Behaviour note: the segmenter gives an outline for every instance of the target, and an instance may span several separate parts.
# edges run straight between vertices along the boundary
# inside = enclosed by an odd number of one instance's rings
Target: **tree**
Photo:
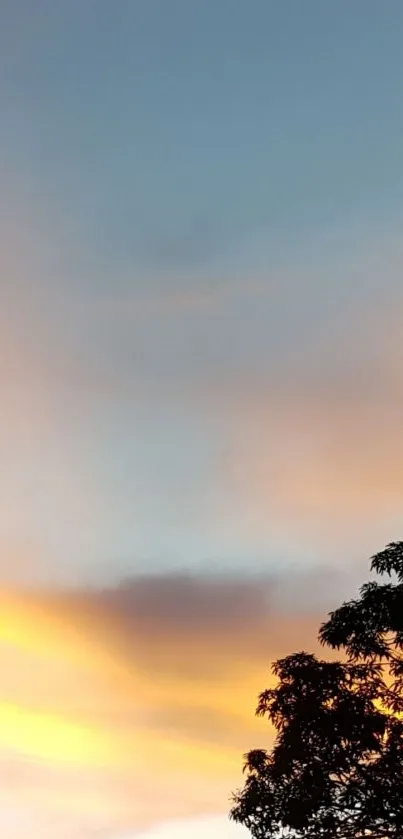
[[[362,586],[358,599],[345,603],[330,615],[318,632],[321,644],[343,652],[342,661],[322,660],[311,654],[300,652],[279,660],[271,667],[278,684],[260,694],[256,714],[269,719],[274,726],[276,735],[272,751],[254,750],[245,755],[246,780],[243,789],[233,794],[230,818],[248,828],[255,839],[268,839],[282,835],[297,839],[403,839],[403,542],[393,543],[372,558],[371,569],[379,576],[389,576],[389,582],[371,581]]]

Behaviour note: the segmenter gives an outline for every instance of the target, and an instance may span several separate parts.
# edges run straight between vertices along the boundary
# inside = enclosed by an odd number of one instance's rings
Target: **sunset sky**
[[[369,556],[403,534],[403,94],[403,3],[397,0],[131,0],[1,0],[0,5],[0,512],[0,834],[8,839],[240,839],[248,835],[227,820],[230,793],[242,783],[242,754],[251,747],[270,745],[271,731],[253,716],[258,692],[268,685],[270,661],[300,648],[314,649],[319,621],[364,579]]]

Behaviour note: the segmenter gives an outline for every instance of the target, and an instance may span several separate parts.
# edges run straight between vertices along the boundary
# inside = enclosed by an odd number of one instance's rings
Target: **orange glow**
[[[199,636],[172,637],[155,621],[152,638],[134,638],[132,644],[119,646],[116,630],[107,614],[95,621],[77,607],[73,610],[54,599],[8,593],[0,594],[0,758],[14,774],[16,802],[23,800],[28,808],[87,819],[94,824],[110,824],[112,833],[137,823],[145,825],[156,819],[196,815],[206,809],[222,813],[230,793],[240,782],[243,751],[270,742],[268,725],[253,716],[257,693],[269,683],[270,650],[264,660],[241,653],[235,661],[228,653],[229,636],[217,638],[213,644],[202,642]],[[294,633],[308,635],[311,623],[277,627],[276,634],[286,646]],[[168,667],[159,666],[173,645],[177,651],[174,676]],[[253,632],[244,650],[253,649]],[[193,661],[200,663],[200,674],[194,672]],[[148,656],[139,655],[144,645]],[[205,666],[214,663],[212,672]]]

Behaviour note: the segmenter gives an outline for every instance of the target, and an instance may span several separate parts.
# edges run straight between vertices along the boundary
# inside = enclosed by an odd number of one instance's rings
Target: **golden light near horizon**
[[[39,760],[67,763],[76,762],[81,765],[97,763],[110,759],[110,744],[106,743],[100,733],[90,727],[78,724],[73,721],[56,714],[30,710],[20,705],[15,705],[0,703],[0,746],[15,750],[18,754],[31,756]]]
[[[0,702],[0,746],[40,760],[65,764],[76,763],[81,766],[119,765],[125,753],[122,735],[107,723],[107,709],[121,699],[121,706],[130,703],[135,708],[133,692],[136,676],[116,660],[111,659],[91,637],[79,632],[72,621],[62,620],[55,610],[45,609],[33,599],[7,594],[0,597],[0,639],[1,687],[8,700]]]
[[[102,618],[102,625],[76,610],[61,609],[59,600],[9,591],[0,594],[0,771],[15,780],[7,795],[15,808],[22,799],[24,812],[48,811],[56,819],[73,809],[79,822],[86,819],[119,825],[132,824],[133,812],[138,823],[146,827],[153,819],[173,816],[196,817],[206,804],[218,813],[240,774],[239,737],[243,730],[253,733],[253,718],[249,711],[250,684],[245,684],[238,663],[221,671],[220,677],[195,679],[183,672],[175,677],[150,665],[148,672],[133,657],[117,654],[115,630],[107,613]],[[182,646],[181,657],[203,656],[198,643],[188,636]],[[210,725],[216,716],[232,721],[228,734],[211,734]],[[149,801],[154,782],[159,786],[151,817]],[[258,683],[260,668],[256,661],[249,671]],[[166,643],[168,637],[161,632],[154,643]],[[186,729],[193,717],[200,722]],[[225,645],[219,656],[225,658]],[[244,734],[245,747],[250,735]]]
[[[158,748],[160,769],[167,772],[174,767],[191,767],[199,773],[230,774],[236,771],[239,761],[237,745],[211,743],[204,723],[190,735],[180,732],[180,720],[202,711],[207,720],[210,714],[227,715],[239,729],[247,725],[250,715],[251,686],[244,678],[247,671],[257,684],[263,669],[261,664],[254,662],[242,670],[237,663],[227,668],[218,680],[201,679],[197,681],[185,675],[174,677],[156,672],[146,672],[136,664],[136,659],[119,658],[115,648],[105,642],[114,633],[105,615],[101,637],[97,636],[97,625],[57,610],[30,596],[6,593],[0,596],[0,685],[4,699],[0,704],[0,747],[50,763],[94,767],[113,766],[131,771],[150,763],[150,754]],[[163,723],[156,725],[155,718],[163,707],[171,709],[176,721],[173,729]],[[186,655],[198,655],[196,645],[186,650]]]

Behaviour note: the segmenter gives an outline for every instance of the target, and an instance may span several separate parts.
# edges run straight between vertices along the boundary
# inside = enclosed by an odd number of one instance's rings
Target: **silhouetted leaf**
[[[245,756],[246,781],[243,789],[234,794],[231,818],[247,827],[255,839],[267,839],[281,835],[300,839],[403,839],[403,720],[400,716],[403,712],[403,543],[393,543],[372,559],[371,569],[381,575],[386,574],[397,581],[384,584],[372,581],[362,586],[359,598],[348,602],[332,613],[319,630],[320,642],[345,653],[346,658],[340,662],[320,660],[308,652],[299,652],[278,660],[271,668],[278,682],[276,687],[263,691],[259,697],[256,713],[269,719],[277,732],[272,751],[254,750]]]

